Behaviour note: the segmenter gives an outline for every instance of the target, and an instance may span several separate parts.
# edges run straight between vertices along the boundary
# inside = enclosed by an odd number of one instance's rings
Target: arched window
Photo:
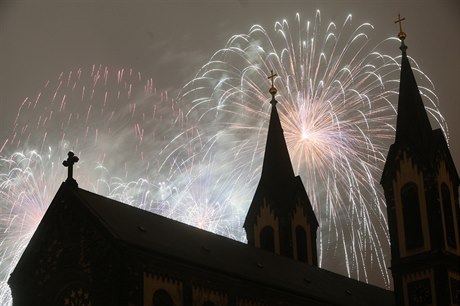
[[[456,248],[455,230],[454,225],[454,221],[450,191],[447,185],[444,182],[441,186],[441,190],[442,204],[443,209],[445,234],[447,245],[451,247]]]
[[[152,302],[152,306],[173,306],[174,304],[171,297],[168,293],[168,292],[162,289],[157,289],[159,290],[156,290],[153,296]]]
[[[261,248],[272,252],[275,252],[274,236],[274,232],[273,228],[269,226],[266,226],[261,230],[260,235],[260,242]]]
[[[296,238],[297,254],[297,258],[298,260],[303,262],[308,263],[307,239],[306,231],[301,225],[297,226],[295,230]]]
[[[423,246],[423,236],[421,219],[420,206],[418,194],[418,189],[415,183],[408,183],[403,186],[401,193],[403,215],[403,218],[405,234],[405,243],[407,249],[414,249],[419,248]]]

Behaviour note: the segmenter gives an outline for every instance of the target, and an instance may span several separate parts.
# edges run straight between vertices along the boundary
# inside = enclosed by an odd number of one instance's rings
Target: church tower
[[[272,86],[269,91],[272,96],[272,105],[261,177],[244,223],[248,244],[263,249],[313,265],[317,266],[316,234],[318,223],[303,184],[299,176],[295,176],[276,106],[277,102],[275,96],[277,91],[273,84],[275,76],[272,71],[271,76]]]
[[[412,306],[419,305],[460,305],[460,276],[459,272],[460,256],[459,225],[459,177],[441,128],[433,131],[426,111],[406,52],[407,48],[404,42],[406,35],[400,27],[403,19],[399,18],[401,47],[402,54],[399,97],[395,141],[389,151],[381,180],[387,204],[388,221],[391,243],[391,268],[394,280],[394,288],[396,296],[396,305]]]

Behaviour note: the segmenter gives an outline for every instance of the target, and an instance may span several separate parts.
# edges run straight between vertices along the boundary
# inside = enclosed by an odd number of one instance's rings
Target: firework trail
[[[56,81],[47,81],[42,90],[34,97],[27,97],[19,108],[10,138],[6,140],[2,152],[27,148],[33,148],[38,152],[46,152],[51,147],[56,147],[64,151],[79,148],[78,154],[99,152],[96,156],[91,156],[91,160],[95,160],[117,169],[124,169],[128,154],[121,154],[115,149],[124,150],[130,145],[132,160],[137,159],[142,163],[146,161],[143,155],[155,153],[160,149],[153,150],[153,143],[161,146],[169,138],[167,128],[176,124],[180,125],[180,115],[165,92],[156,92],[152,80],[143,81],[140,74],[131,69],[110,71],[107,67],[94,65],[90,70],[85,71],[81,69],[60,74]],[[146,135],[147,131],[162,131],[161,135],[153,133]],[[106,158],[107,151],[111,154],[110,158]],[[117,146],[117,141],[125,146]],[[81,156],[85,161],[90,159]]]
[[[182,132],[183,114],[166,92],[156,92],[152,80],[143,81],[141,75],[130,69],[111,70],[103,66],[94,66],[89,69],[79,69],[60,74],[56,80],[47,81],[41,91],[34,97],[28,97],[20,105],[10,137],[6,139],[0,153],[0,268],[0,305],[11,305],[11,298],[7,280],[65,176],[62,161],[70,149],[81,158],[75,166],[75,177],[81,187],[113,199],[237,239],[243,239],[231,233],[235,227],[241,227],[240,217],[244,212],[236,213],[228,203],[232,198],[230,182],[214,181],[205,177],[213,166],[212,155],[200,159],[201,165],[196,167],[192,150],[177,140],[186,143],[187,137],[194,137],[193,131]],[[212,192],[205,191],[212,187]],[[213,182],[220,185],[211,186]],[[197,151],[204,151],[195,147]]]
[[[332,22],[323,27],[320,12],[316,11],[314,22],[303,21],[298,13],[292,25],[285,20],[275,23],[274,29],[268,30],[259,25],[254,25],[247,34],[235,35],[229,39],[225,48],[218,50],[201,69],[193,80],[184,86],[179,101],[186,116],[185,126],[192,126],[199,130],[200,138],[191,140],[208,144],[229,168],[238,166],[249,183],[240,186],[237,191],[245,194],[254,192],[261,168],[269,116],[269,100],[267,74],[272,68],[278,75],[276,79],[278,110],[295,170],[302,178],[320,223],[318,247],[320,265],[351,277],[385,287],[391,287],[390,276],[387,269],[389,242],[387,230],[385,202],[379,181],[387,150],[394,135],[397,95],[399,84],[399,59],[379,52],[387,44],[397,52],[397,44],[391,38],[372,46],[369,36],[374,27],[366,22],[354,28],[351,15],[339,26]],[[447,132],[447,126],[437,107],[437,100],[429,80],[414,63],[414,69],[421,79],[418,84],[428,83],[428,88],[419,88],[429,104],[427,108],[433,119]]]
[[[11,272],[29,241],[48,206],[49,203],[45,204],[42,199],[47,192],[46,188],[41,189],[43,182],[48,178],[42,174],[47,174],[50,169],[43,169],[40,156],[33,151],[28,158],[18,152],[7,159],[0,159],[0,194],[1,198],[0,215],[0,301],[1,305],[11,305],[11,300],[9,288],[6,282]],[[34,168],[40,174],[36,175],[32,170]]]
[[[143,131],[145,126],[153,124],[152,117],[158,121],[156,109],[163,105],[164,93],[156,94],[151,80],[143,82],[140,75],[130,70],[118,70],[111,72],[107,67],[94,66],[88,70],[80,69],[61,74],[56,80],[47,81],[41,91],[34,97],[27,97],[19,107],[9,138],[4,141],[0,153],[0,192],[2,196],[0,202],[1,253],[0,262],[0,305],[11,305],[11,297],[6,281],[65,176],[61,169],[63,157],[69,150],[73,150],[82,158],[77,167],[77,178],[84,188],[107,195],[116,195],[118,184],[128,181],[126,153],[122,156],[113,150],[122,144],[129,148],[134,160],[140,160],[137,165],[133,162],[134,167],[149,169],[149,164],[143,160]],[[130,197],[140,196],[142,190],[130,184]],[[137,121],[137,112],[146,117],[142,122]],[[153,107],[153,109],[143,109],[137,105]],[[145,173],[137,172],[136,176],[141,177]],[[113,155],[106,159],[107,152]],[[114,171],[107,171],[112,167]]]

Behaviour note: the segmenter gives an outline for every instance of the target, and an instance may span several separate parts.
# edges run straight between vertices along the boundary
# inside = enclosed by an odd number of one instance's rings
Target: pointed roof
[[[427,112],[423,103],[421,95],[407,55],[407,47],[404,42],[406,35],[403,31],[400,23],[400,30],[398,37],[401,41],[400,51],[402,51],[399,94],[395,141],[390,147],[382,174],[381,180],[381,184],[390,183],[392,180],[386,180],[396,169],[393,162],[396,158],[401,149],[405,150],[409,149],[413,155],[416,151],[416,158],[423,161],[427,165],[435,162],[436,154],[441,154],[446,162],[447,161],[451,177],[454,181],[458,181],[459,177],[449,150],[446,139],[442,130],[440,129],[433,130],[431,126]],[[399,17],[397,22],[400,22],[406,19]]]
[[[261,177],[254,196],[245,219],[243,227],[247,228],[257,214],[259,205],[262,203],[264,198],[271,198],[272,209],[278,213],[291,211],[291,206],[296,204],[295,198],[301,195],[303,190],[307,199],[309,198],[303,188],[298,186],[292,165],[276,105],[277,101],[275,98],[277,91],[273,84],[269,91],[272,96],[270,103],[272,104],[271,112],[263,163]],[[310,210],[313,214],[312,220],[316,224],[317,222],[312,209]],[[272,81],[275,75],[272,70]],[[300,178],[299,181],[302,185]]]
[[[426,111],[411,67],[406,52],[407,48],[403,39],[401,47],[402,53],[400,84],[398,106],[398,112],[396,128],[396,142],[403,141],[413,144],[418,148],[425,147],[430,141],[432,130],[432,128]]]
[[[267,134],[267,138],[262,170],[261,181],[269,184],[270,185],[292,179],[295,177],[283,131],[276,106],[277,102],[273,94],[271,102],[272,106],[269,125]]]

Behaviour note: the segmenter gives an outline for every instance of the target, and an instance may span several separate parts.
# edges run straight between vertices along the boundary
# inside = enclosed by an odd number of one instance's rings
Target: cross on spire
[[[73,177],[73,165],[79,161],[79,158],[71,151],[69,151],[67,160],[63,161],[63,165],[68,168],[68,176],[66,182],[69,182],[78,185],[74,178]]]
[[[276,75],[278,74],[274,73],[273,69],[269,72],[271,73],[269,77],[268,75],[268,79],[271,79],[271,89],[270,87],[269,91],[272,96],[272,101],[275,101],[275,98],[274,98],[277,92],[277,90],[274,86],[274,79]]]
[[[395,23],[399,23],[400,31],[398,34],[398,38],[402,41],[406,38],[406,34],[407,33],[403,32],[402,27],[402,21],[406,20],[404,16],[402,19],[399,13],[398,16],[398,20],[395,21]]]
[[[269,77],[268,75],[268,79],[271,79],[271,87],[274,87],[274,77],[278,75],[275,73],[274,72],[272,69],[270,72],[271,73]]]

